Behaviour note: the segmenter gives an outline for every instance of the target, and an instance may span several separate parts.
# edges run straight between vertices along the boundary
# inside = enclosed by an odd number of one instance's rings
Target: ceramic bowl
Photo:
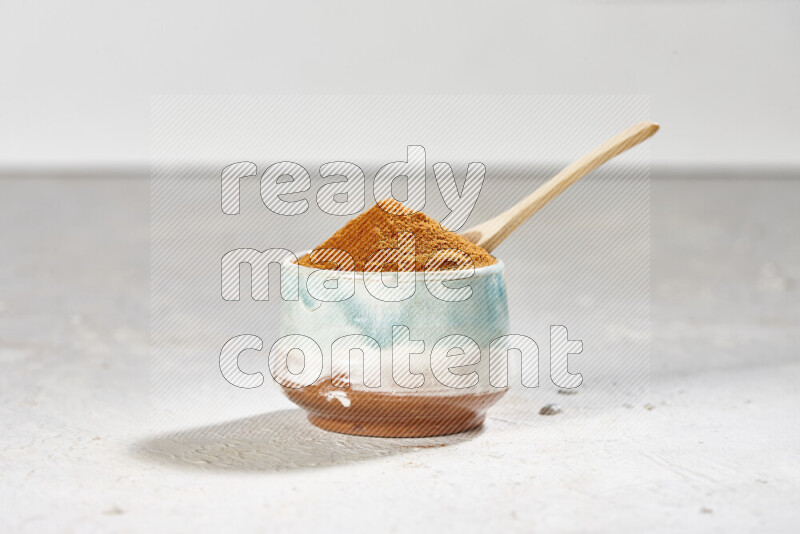
[[[299,300],[284,300],[281,305],[280,339],[271,349],[270,370],[288,398],[306,411],[309,421],[320,428],[341,433],[389,437],[417,437],[450,434],[481,426],[487,411],[507,390],[491,386],[489,371],[489,347],[492,341],[510,333],[503,262],[476,269],[468,280],[446,281],[455,276],[464,276],[463,270],[407,273],[358,273],[317,269],[291,264],[299,275]],[[344,299],[336,301],[320,301],[319,296]],[[389,299],[406,297],[398,302]]]

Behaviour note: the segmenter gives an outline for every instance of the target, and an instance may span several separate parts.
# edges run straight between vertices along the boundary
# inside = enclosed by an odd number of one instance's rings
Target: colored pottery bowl
[[[510,333],[503,263],[499,261],[492,265],[475,269],[470,278],[451,280],[465,275],[465,270],[401,273],[369,273],[323,270],[285,263],[281,267],[298,270],[298,300],[283,300],[281,308],[280,338],[270,351],[270,371],[289,399],[306,411],[310,423],[326,430],[349,434],[386,437],[418,437],[451,434],[481,426],[488,408],[497,402],[508,389],[490,384],[489,349],[491,342]]]

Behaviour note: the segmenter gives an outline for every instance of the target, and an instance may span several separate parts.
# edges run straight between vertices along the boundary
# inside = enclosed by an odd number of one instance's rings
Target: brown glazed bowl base
[[[327,380],[304,388],[282,388],[288,398],[307,412],[308,420],[317,427],[332,432],[364,436],[405,438],[438,436],[462,432],[478,427],[484,422],[487,410],[505,394],[505,389],[478,394],[452,395],[424,395],[383,393],[335,387]],[[344,405],[341,398],[333,395],[347,396]]]
[[[408,438],[440,436],[463,432],[479,427],[485,421],[485,414],[475,414],[471,417],[460,420],[449,420],[442,422],[434,420],[418,419],[377,420],[369,421],[345,420],[319,415],[309,414],[308,419],[312,424],[324,430],[338,433],[371,437]]]

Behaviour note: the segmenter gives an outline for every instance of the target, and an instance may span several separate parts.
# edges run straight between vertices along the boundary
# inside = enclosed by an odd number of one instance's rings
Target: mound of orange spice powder
[[[398,248],[398,236],[407,232],[413,234],[415,250],[415,270],[424,271],[429,259],[440,250],[455,249],[466,253],[471,259],[475,268],[485,267],[498,261],[482,248],[470,242],[461,235],[443,229],[437,221],[420,212],[413,213],[393,199],[386,199],[350,221],[328,239],[313,249],[338,249],[346,252],[352,256],[355,266],[327,262],[313,263],[308,253],[300,258],[297,263],[304,266],[321,269],[332,269],[364,271],[367,260],[379,250]],[[459,268],[455,262],[439,262],[433,270],[447,270]]]

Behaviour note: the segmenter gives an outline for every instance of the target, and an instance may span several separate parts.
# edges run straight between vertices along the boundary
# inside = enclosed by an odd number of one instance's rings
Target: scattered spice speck
[[[562,413],[562,409],[556,404],[548,404],[541,408],[539,414],[547,416],[556,415]]]

